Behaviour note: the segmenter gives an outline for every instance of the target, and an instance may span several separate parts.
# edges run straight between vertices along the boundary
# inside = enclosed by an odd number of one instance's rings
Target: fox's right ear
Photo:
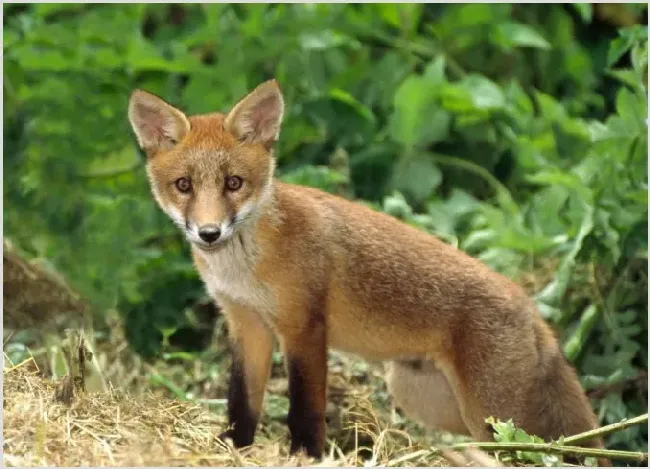
[[[190,129],[190,124],[185,114],[151,93],[137,89],[132,92],[129,102],[128,111],[129,119],[140,146],[145,152],[155,152],[162,149],[168,149],[172,147],[184,137]]]

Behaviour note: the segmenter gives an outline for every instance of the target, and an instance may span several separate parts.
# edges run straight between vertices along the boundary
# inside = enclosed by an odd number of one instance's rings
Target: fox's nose
[[[220,230],[218,226],[213,224],[209,224],[201,227],[198,233],[200,238],[206,242],[211,243],[217,240],[220,236]]]

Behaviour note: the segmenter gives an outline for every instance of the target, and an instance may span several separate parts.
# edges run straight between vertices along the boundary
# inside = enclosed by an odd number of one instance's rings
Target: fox
[[[387,388],[395,403],[413,420],[433,429],[465,435],[479,441],[494,441],[488,417],[511,420],[527,432],[548,440],[596,429],[597,420],[575,370],[562,353],[553,329],[543,320],[533,300],[513,281],[475,258],[431,234],[363,204],[310,187],[285,183],[277,179],[275,150],[284,114],[284,96],[275,78],[260,84],[226,111],[188,116],[155,94],[136,88],[129,97],[128,117],[138,145],[146,156],[146,171],[152,195],[162,211],[178,226],[191,246],[192,259],[205,288],[225,316],[232,356],[227,396],[228,429],[218,436],[239,448],[252,445],[262,410],[274,346],[279,343],[288,377],[290,454],[300,451],[320,459],[325,448],[328,358],[329,349],[350,353],[368,361],[385,363]],[[596,436],[582,445],[602,449],[604,440]]]

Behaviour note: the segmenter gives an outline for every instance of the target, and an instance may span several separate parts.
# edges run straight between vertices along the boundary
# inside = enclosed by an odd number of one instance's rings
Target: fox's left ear
[[[145,151],[154,153],[159,150],[171,148],[185,136],[190,129],[190,124],[184,113],[167,103],[162,99],[150,93],[137,89],[131,95],[128,110],[129,119],[140,146]]]
[[[240,140],[244,141],[261,143],[267,148],[271,147],[278,138],[284,110],[284,102],[277,80],[270,80],[261,84],[249,94],[237,103],[229,113],[225,122],[225,128]]]

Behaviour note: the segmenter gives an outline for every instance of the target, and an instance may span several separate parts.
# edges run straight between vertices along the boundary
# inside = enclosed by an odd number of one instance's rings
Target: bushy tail
[[[578,379],[576,372],[564,356],[555,340],[549,341],[541,340],[540,347],[543,349],[539,356],[544,357],[538,369],[538,377],[535,387],[533,402],[537,408],[532,421],[527,422],[530,432],[546,439],[556,439],[562,436],[569,436],[588,431],[598,427],[598,423],[589,401]],[[603,438],[597,437],[577,444],[581,447],[604,448]],[[599,460],[599,465],[604,466],[611,466],[610,460],[605,459]],[[549,337],[543,330],[541,337]],[[546,330],[547,324],[542,325]]]

